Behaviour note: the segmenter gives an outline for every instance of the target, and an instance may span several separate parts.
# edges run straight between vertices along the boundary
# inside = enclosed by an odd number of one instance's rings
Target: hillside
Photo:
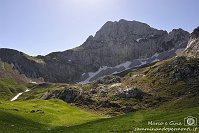
[[[46,99],[58,98],[66,102],[88,110],[97,112],[113,116],[145,109],[152,109],[157,108],[161,105],[167,106],[169,111],[170,107],[175,108],[182,109],[192,107],[197,107],[199,104],[198,100],[199,86],[199,60],[197,59],[182,57],[174,57],[174,58],[156,63],[153,65],[141,68],[129,73],[125,77],[113,76],[106,76],[92,83],[84,85],[80,85],[76,84],[72,85],[62,84],[43,84],[37,85],[31,88],[32,92],[22,95],[18,100],[41,99]]]
[[[172,111],[154,110],[140,111],[133,113],[131,113],[117,117],[106,119],[99,120],[75,126],[67,127],[59,127],[52,130],[53,133],[59,132],[72,133],[111,133],[109,132],[118,133],[130,133],[134,132],[139,133],[151,132],[166,133],[171,132],[182,133],[193,132],[198,133],[199,131],[197,131],[196,127],[188,127],[191,129],[188,131],[186,131],[187,126],[184,126],[184,118],[191,115],[192,116],[199,116],[198,107],[194,108],[190,108],[185,110],[177,111]],[[150,121],[157,122],[171,122],[170,125],[161,125],[157,126],[153,125],[148,125],[148,122],[152,122]],[[183,128],[186,130],[184,131],[178,130],[180,129],[178,128]],[[182,123],[182,125],[174,125],[181,123]]]
[[[7,63],[3,62],[0,59],[0,100],[8,100],[10,99],[18,93],[24,91],[26,89],[26,85],[25,84],[29,82],[29,80],[26,76],[21,74],[16,70],[14,70],[12,66]]]
[[[10,132],[17,133],[27,133],[27,130],[31,132],[36,132],[34,133],[48,131],[55,127],[60,126],[73,126],[79,124],[80,124],[99,119],[105,118],[107,117],[94,115],[78,109],[79,108],[72,107],[63,102],[59,100],[51,100],[47,101],[39,100],[30,100],[32,101],[13,102],[9,102],[1,101],[0,104],[0,133],[12,133]]]

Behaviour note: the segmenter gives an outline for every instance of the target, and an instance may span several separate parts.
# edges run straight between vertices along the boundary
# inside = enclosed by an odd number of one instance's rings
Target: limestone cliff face
[[[168,33],[165,31],[159,30],[152,28],[146,24],[135,21],[129,21],[121,20],[118,22],[108,22],[98,31],[94,37],[90,36],[84,44],[78,48],[81,50],[81,55],[86,55],[81,58],[81,56],[79,60],[83,60],[92,64],[98,64],[106,66],[114,66],[129,60],[141,58],[147,58],[155,54],[155,53],[159,53],[173,48],[178,46],[183,43],[184,47],[186,46],[186,42],[188,38],[189,33],[180,29],[176,29]]]
[[[79,46],[83,49],[87,49],[83,51],[92,55],[91,59],[92,57],[96,58],[94,60],[97,64],[101,64],[105,66],[114,66],[123,62],[129,60],[140,58],[146,58],[153,55],[155,53],[162,50],[160,45],[162,45],[164,38],[169,34],[165,31],[159,30],[154,29],[147,25],[139,22],[133,21],[129,21],[121,20],[118,22],[108,22],[98,31],[94,37],[89,37],[85,43],[81,46]],[[93,56],[94,54],[99,55],[97,56]]]
[[[84,73],[93,72],[97,71],[101,67],[105,66],[112,67],[130,60],[131,61],[135,59],[143,59],[148,58],[157,53],[168,51],[179,48],[185,48],[189,37],[189,33],[181,29],[176,29],[170,32],[155,29],[146,24],[135,21],[131,21],[121,20],[117,22],[112,22],[110,21],[104,24],[101,29],[97,31],[95,36],[91,36],[80,46],[76,48],[62,52],[57,52],[51,53],[46,56],[39,56],[30,58],[21,54],[15,51],[16,55],[11,54],[13,52],[0,49],[0,58],[4,61],[11,63],[22,73],[29,77],[39,78],[40,77],[44,78],[45,81],[54,82],[62,82],[73,83],[80,80],[80,79]],[[9,55],[5,57],[6,54],[9,54]]]
[[[184,52],[186,56],[191,57],[199,58],[199,27],[195,29],[194,30],[191,34],[190,39],[189,39],[187,47]]]

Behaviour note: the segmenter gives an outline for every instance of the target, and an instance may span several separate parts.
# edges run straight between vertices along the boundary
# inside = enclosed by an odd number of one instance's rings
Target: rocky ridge
[[[190,38],[188,42],[187,48],[185,49],[184,54],[189,57],[194,57],[199,58],[199,27],[195,28],[197,29],[193,29],[195,30],[191,33]]]
[[[175,29],[170,32],[155,29],[146,24],[135,21],[131,21],[121,20],[117,22],[112,22],[110,21],[104,24],[101,29],[97,32],[95,36],[91,36],[79,47],[61,52],[55,52],[51,53],[46,56],[42,56],[32,57],[25,54],[21,52],[15,50],[5,49],[0,49],[0,59],[3,61],[13,65],[19,72],[25,75],[30,78],[38,78],[47,82],[66,83],[87,83],[92,81],[100,77],[110,74],[120,72],[133,67],[142,65],[147,64],[172,57],[176,55],[176,50],[178,49],[185,48],[188,40],[189,33],[181,29]]]

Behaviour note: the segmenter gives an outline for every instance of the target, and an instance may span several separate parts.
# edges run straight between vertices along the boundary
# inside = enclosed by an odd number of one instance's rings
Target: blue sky
[[[19,50],[31,55],[45,55],[54,51],[63,51],[81,45],[86,40],[89,35],[94,35],[106,21],[117,21],[121,19],[140,21],[146,23],[155,28],[170,31],[174,28],[182,28],[190,32],[199,25],[199,18],[197,15],[199,11],[199,0],[0,0],[0,48],[10,48]]]

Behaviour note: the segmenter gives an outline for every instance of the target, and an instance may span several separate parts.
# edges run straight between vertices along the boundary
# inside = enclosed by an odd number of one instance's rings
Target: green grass
[[[133,132],[137,128],[147,128],[152,127],[156,128],[165,127],[163,126],[152,126],[148,125],[148,121],[161,122],[168,122],[173,121],[178,122],[184,122],[184,118],[188,116],[193,116],[199,118],[199,107],[192,107],[188,109],[179,109],[181,110],[171,109],[164,112],[164,108],[160,108],[155,110],[144,110],[130,113],[125,115],[109,118],[89,113],[78,109],[67,104],[60,100],[56,99],[50,100],[38,100],[22,101],[12,102],[0,101],[0,133],[27,133],[27,131],[35,133],[50,133],[48,132],[57,133],[62,133],[60,132],[69,133],[111,133],[109,132],[118,133],[129,133]],[[184,128],[184,125],[179,126],[175,126],[169,125],[168,128],[176,127],[180,127]],[[146,131],[137,131],[137,133],[142,133]],[[175,133],[181,133],[179,131]],[[187,132],[182,132],[183,133]]]
[[[28,87],[32,90],[27,93],[25,93],[18,98],[18,100],[28,100],[37,99],[41,99],[42,97],[45,93],[45,92],[52,91],[57,89],[59,88],[54,85],[46,84],[45,86],[41,87]]]
[[[26,86],[31,89],[31,91],[20,96],[18,100],[26,100],[37,99],[41,99],[43,95],[47,92],[53,92],[57,90],[61,91],[62,90],[66,88],[72,87],[76,88],[80,88],[84,90],[91,90],[89,89],[93,87],[93,84],[77,85],[79,84],[59,84],[47,83],[43,83],[45,84],[36,85],[32,85],[32,87],[30,83],[29,86]]]
[[[18,93],[24,91],[26,89],[25,85],[24,76],[20,75],[17,71],[14,70],[10,64],[0,61],[0,100],[9,100],[13,97]]]
[[[0,79],[0,100],[9,100],[13,97],[18,93],[24,91],[26,89],[25,85],[21,83],[17,83],[16,81],[9,79]]]
[[[67,126],[65,127],[77,125],[88,122],[103,118],[105,118],[104,116],[100,116],[83,111],[75,107],[73,107],[67,104],[60,100],[54,99],[51,100],[32,100],[28,101],[12,102],[1,101],[0,104],[0,132],[5,133],[21,133],[26,132],[30,130],[32,132],[42,132],[47,131],[52,128],[59,126]]]
[[[28,54],[23,53],[23,57],[24,56],[29,60],[33,61],[40,64],[45,64],[44,60],[42,59],[31,56],[27,55]]]
[[[111,133],[109,132],[118,133],[129,133],[134,132],[135,128],[144,128],[155,127],[153,128],[160,127],[165,127],[163,126],[152,126],[148,125],[148,121],[163,122],[167,122],[174,121],[179,123],[179,122],[183,123],[184,122],[184,118],[188,116],[194,116],[198,118],[199,118],[199,107],[194,107],[196,108],[192,108],[179,111],[171,111],[153,110],[139,111],[134,113],[130,113],[122,116],[106,119],[99,120],[92,122],[87,123],[80,125],[69,127],[59,127],[52,130],[52,132],[56,132],[57,133],[61,132],[68,133]],[[183,127],[181,128],[187,127],[183,125],[179,126],[175,126],[169,125],[170,126],[165,126],[170,128],[175,127]],[[136,131],[136,133],[143,133],[147,131],[145,131]],[[174,133],[184,133],[181,131],[177,131]],[[166,131],[162,133],[167,133],[167,131]],[[199,129],[198,131],[195,133],[199,132]],[[159,133],[160,131],[156,132]],[[151,132],[154,133],[154,132],[155,131]],[[186,132],[187,131],[183,132],[186,133]]]
[[[127,79],[122,82],[127,86],[134,86],[141,89],[146,92],[151,92],[149,93],[154,94],[157,96],[162,96],[170,98],[170,99],[184,95],[193,94],[198,94],[199,92],[198,90],[199,86],[199,77],[198,73],[199,69],[198,64],[199,66],[199,60],[197,59],[187,59],[183,57],[177,57],[179,58],[174,58],[167,60],[159,62],[151,66],[140,69],[137,70],[126,75],[125,79]],[[135,75],[142,75],[140,76],[136,76],[135,78]],[[180,75],[178,76],[175,75]]]

